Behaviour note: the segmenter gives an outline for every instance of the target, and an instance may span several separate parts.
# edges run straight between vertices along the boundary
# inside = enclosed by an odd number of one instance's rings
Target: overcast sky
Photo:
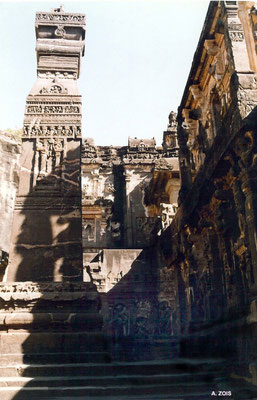
[[[176,111],[181,99],[208,7],[209,1],[185,0],[94,0],[79,2],[62,1],[66,12],[85,13],[87,21],[86,34],[86,50],[82,65],[79,86],[83,99],[83,137],[93,137],[97,145],[126,145],[128,136],[142,138],[155,137],[159,145],[162,140],[162,133],[167,127],[168,115],[171,110]],[[35,32],[34,27],[36,11],[48,11],[59,6],[60,2],[46,2],[32,1],[24,2],[0,1],[0,44],[1,52],[0,75],[0,129],[21,128],[26,98],[36,78]]]

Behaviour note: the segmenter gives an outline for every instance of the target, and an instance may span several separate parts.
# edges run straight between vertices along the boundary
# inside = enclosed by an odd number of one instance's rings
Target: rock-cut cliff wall
[[[20,140],[10,133],[4,133],[0,131],[0,190],[0,207],[1,211],[0,228],[0,265],[5,264],[4,260],[8,256],[4,253],[9,253],[11,230],[14,206],[19,177],[19,161],[21,150]],[[4,271],[0,271],[1,275]]]

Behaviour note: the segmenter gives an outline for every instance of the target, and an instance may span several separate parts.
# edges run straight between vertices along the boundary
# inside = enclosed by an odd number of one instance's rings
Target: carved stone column
[[[81,135],[81,97],[78,92],[77,81],[80,71],[81,58],[84,54],[85,16],[78,14],[70,14],[55,10],[54,12],[41,12],[36,14],[36,29],[37,79],[27,98],[26,105],[22,140],[23,144],[22,166],[12,234],[12,245],[10,263],[8,267],[7,276],[7,281],[52,281],[82,280],[81,197],[80,181]]]
[[[7,269],[6,280],[0,287],[0,309],[1,313],[0,336],[0,363],[6,364],[10,362],[41,363],[62,363],[92,361],[104,361],[103,336],[101,332],[102,320],[99,314],[100,298],[95,286],[89,282],[82,282],[83,273],[82,258],[82,231],[80,173],[81,157],[81,97],[78,92],[77,81],[80,70],[80,61],[84,51],[85,15],[64,13],[61,9],[36,14],[37,58],[37,80],[27,98],[22,139],[23,144],[22,163],[19,188],[16,202],[12,238],[11,261]],[[100,359],[91,349],[95,344],[100,351]]]

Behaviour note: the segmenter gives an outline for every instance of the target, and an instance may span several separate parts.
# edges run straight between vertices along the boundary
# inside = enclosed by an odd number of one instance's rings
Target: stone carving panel
[[[36,144],[36,154],[37,166],[39,173],[37,177],[42,178],[52,173],[57,166],[59,166],[63,158],[64,146],[64,139],[56,138],[50,139],[37,139]]]
[[[42,104],[37,103],[39,104],[28,105],[26,111],[26,113],[31,114],[76,114],[80,113],[80,109],[79,106],[74,106],[68,105],[64,106],[59,104],[53,103],[51,104],[53,105],[45,105],[41,103]]]
[[[23,132],[23,137],[25,138],[44,137],[67,137],[74,138],[81,137],[81,126],[77,125],[78,126],[70,125],[42,125],[34,123],[35,124],[32,123],[28,125],[24,125]]]
[[[49,87],[43,87],[40,91],[39,93],[42,94],[68,94],[68,89],[58,84],[54,84]]]

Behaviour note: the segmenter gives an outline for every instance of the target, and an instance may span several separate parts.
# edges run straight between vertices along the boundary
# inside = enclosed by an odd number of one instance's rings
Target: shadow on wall
[[[37,179],[37,183],[33,190],[28,194],[20,212],[16,212],[14,226],[15,231],[21,230],[17,239],[15,253],[12,257],[10,268],[14,269],[16,265],[16,275],[14,281],[58,281],[81,280],[81,267],[82,263],[81,244],[80,165],[78,150],[68,151],[67,156],[63,161],[60,166],[56,167],[49,176],[42,176]]]
[[[114,359],[118,360],[131,361],[158,359],[169,359],[177,355],[177,336],[176,315],[170,304],[170,299],[160,298],[160,275],[155,248],[148,248],[143,250],[133,262],[130,269],[119,281],[113,288],[106,293],[102,293],[102,310],[104,321],[104,330],[108,337],[110,346],[110,351]]]

